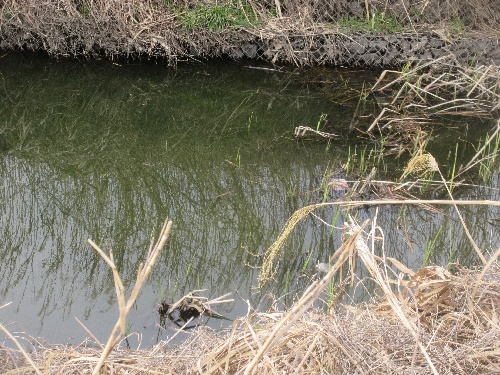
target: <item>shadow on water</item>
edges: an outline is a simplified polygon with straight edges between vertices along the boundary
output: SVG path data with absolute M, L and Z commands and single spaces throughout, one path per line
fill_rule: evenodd
M 247 313 L 247 299 L 254 308 L 268 292 L 281 297 L 286 305 L 313 278 L 316 261 L 324 261 L 341 242 L 340 231 L 323 224 L 313 216 L 304 219 L 289 238 L 274 282 L 258 293 L 255 289 L 262 252 L 275 240 L 288 217 L 301 206 L 322 201 L 324 192 L 317 192 L 327 166 L 340 165 L 347 153 L 345 140 L 327 148 L 321 143 L 297 143 L 290 138 L 295 126 L 314 126 L 323 114 L 338 130 L 349 127 L 356 102 L 347 102 L 348 91 L 377 78 L 370 72 L 327 71 L 318 83 L 293 72 L 264 72 L 229 63 L 179 67 L 176 71 L 157 65 L 116 65 L 108 63 L 85 64 L 16 54 L 3 58 L 0 70 L 0 169 L 1 190 L 0 301 L 14 302 L 0 311 L 1 319 L 33 336 L 41 336 L 52 342 L 79 342 L 87 335 L 72 318 L 76 316 L 102 341 L 107 337 L 117 316 L 112 275 L 102 260 L 85 242 L 90 238 L 106 251 L 112 249 L 125 285 L 130 285 L 150 243 L 166 216 L 175 221 L 171 244 L 164 250 L 129 320 L 129 331 L 143 334 L 143 345 L 150 345 L 156 338 L 160 300 L 172 301 L 195 289 L 206 289 L 212 297 L 234 291 L 236 302 L 221 314 L 234 317 Z M 379 225 L 384 229 L 387 253 L 410 266 L 421 266 L 429 238 L 435 238 L 429 264 L 460 260 L 465 265 L 477 262 L 451 208 L 437 215 L 415 208 L 387 207 L 379 211 Z M 484 247 L 496 246 L 494 213 L 482 207 L 462 211 L 474 237 Z M 339 229 L 348 213 L 327 209 L 316 214 Z M 375 208 L 361 208 L 348 212 L 362 220 L 374 216 Z M 325 94 L 325 87 L 342 91 L 343 100 L 334 100 Z M 487 188 L 482 197 L 498 198 L 498 193 Z M 476 189 L 462 191 L 463 197 L 479 194 Z M 406 244 L 409 235 L 414 253 Z M 214 326 L 232 324 L 215 321 Z

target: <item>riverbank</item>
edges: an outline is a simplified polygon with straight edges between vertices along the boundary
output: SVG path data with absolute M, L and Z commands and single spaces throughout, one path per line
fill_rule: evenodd
M 330 267 L 322 278 L 314 280 L 303 294 L 289 310 L 271 309 L 264 313 L 252 312 L 234 321 L 230 329 L 216 331 L 202 326 L 191 331 L 184 342 L 177 346 L 164 341 L 149 350 L 126 350 L 126 340 L 122 340 L 118 348 L 105 357 L 103 365 L 105 373 L 201 374 L 308 373 L 320 374 L 371 373 L 456 374 L 491 374 L 500 372 L 498 349 L 500 333 L 496 311 L 499 303 L 500 271 L 497 259 L 500 251 L 489 255 L 482 268 L 471 270 L 454 265 L 452 270 L 436 266 L 424 267 L 414 272 L 392 258 L 382 259 L 372 253 L 370 247 L 379 247 L 370 242 L 379 228 L 365 231 L 355 224 L 345 228 L 352 236 L 332 255 Z M 30 354 L 0 347 L 0 373 L 48 373 L 49 374 L 100 373 L 97 363 L 105 350 L 103 344 L 89 340 L 77 346 L 43 346 L 37 343 Z M 348 286 L 367 290 L 367 284 L 356 279 L 355 264 L 352 259 L 357 257 L 366 266 L 375 285 L 372 304 L 357 306 L 338 302 Z M 339 272 L 345 275 L 344 281 L 335 281 Z M 323 309 L 311 308 L 316 303 L 323 304 Z
M 408 5 L 404 2 L 390 5 L 379 1 L 336 2 L 334 6 L 327 1 L 309 2 L 292 1 L 283 6 L 279 1 L 248 1 L 212 2 L 190 1 L 180 3 L 173 1 L 143 1 L 129 0 L 120 2 L 47 0 L 42 4 L 36 0 L 22 1 L 2 1 L 0 16 L 0 50 L 42 50 L 55 57 L 132 58 L 164 59 L 172 65 L 184 60 L 214 58 L 253 59 L 276 63 L 293 64 L 298 66 L 333 65 L 376 67 L 389 67 L 401 65 L 411 60 L 430 60 L 449 55 L 462 64 L 500 64 L 499 23 L 500 5 L 492 0 L 433 2 Z

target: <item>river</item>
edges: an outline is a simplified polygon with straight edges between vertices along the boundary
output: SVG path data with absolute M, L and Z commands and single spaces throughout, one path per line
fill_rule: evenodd
M 174 330 L 159 331 L 157 309 L 161 300 L 175 300 L 195 289 L 206 289 L 205 295 L 213 298 L 231 291 L 236 302 L 217 310 L 231 319 L 246 314 L 248 309 L 271 304 L 289 305 L 315 275 L 315 263 L 325 261 L 341 243 L 341 227 L 349 213 L 361 220 L 374 217 L 377 208 L 362 207 L 349 212 L 326 209 L 303 220 L 291 234 L 277 268 L 276 279 L 259 291 L 255 289 L 263 252 L 274 242 L 292 212 L 308 204 L 342 198 L 347 190 L 332 190 L 325 196 L 322 187 L 323 176 L 350 180 L 341 170 L 349 154 L 362 149 L 364 143 L 349 131 L 361 88 L 371 86 L 379 72 L 326 68 L 296 70 L 290 67 L 279 71 L 269 66 L 219 61 L 183 63 L 175 69 L 153 62 L 129 62 L 54 60 L 35 54 L 8 53 L 0 59 L 0 233 L 0 307 L 0 320 L 25 340 L 40 337 L 50 343 L 79 343 L 88 335 L 75 320 L 76 316 L 101 342 L 107 338 L 118 316 L 112 272 L 86 241 L 90 238 L 106 251 L 111 250 L 128 291 L 155 235 L 167 217 L 174 223 L 170 244 L 164 249 L 128 320 L 127 331 L 137 333 L 131 341 L 146 347 L 173 334 Z M 466 236 L 450 207 L 437 214 L 419 208 L 385 207 L 379 211 L 378 223 L 384 231 L 386 252 L 410 267 L 422 267 L 426 248 L 432 246 L 428 264 L 446 264 L 451 260 L 470 266 L 478 263 Z M 469 120 L 454 131 L 437 132 L 429 147 L 447 169 L 458 141 L 464 150 L 490 129 L 482 123 Z M 490 251 L 498 246 L 496 230 L 500 213 L 487 207 L 461 209 L 473 236 L 482 248 Z M 297 126 L 315 127 L 326 120 L 340 137 L 333 141 L 296 141 L 292 135 Z M 487 183 L 455 190 L 459 199 L 498 199 L 498 172 Z M 404 161 L 389 159 L 383 165 L 383 177 L 401 175 Z M 210 321 L 211 327 L 230 326 L 230 321 Z M 376 102 L 370 99 L 363 105 L 376 110 Z M 464 128 L 470 133 L 464 142 Z

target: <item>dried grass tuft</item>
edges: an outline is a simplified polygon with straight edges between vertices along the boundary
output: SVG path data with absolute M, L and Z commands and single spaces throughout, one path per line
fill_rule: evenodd
M 401 71 L 385 70 L 371 89 L 380 104 L 381 110 L 379 114 L 368 128 L 367 133 L 374 137 L 383 136 L 385 145 L 404 144 L 407 148 L 420 141 L 430 133 L 425 129 L 436 120 L 443 116 L 467 116 L 491 119 L 498 118 L 500 107 L 500 67 L 495 65 L 481 66 L 467 66 L 459 64 L 452 56 L 445 56 L 436 60 L 417 63 L 413 66 L 404 67 Z
M 230 329 L 220 332 L 204 327 L 196 328 L 184 343 L 173 347 L 164 342 L 147 351 L 124 350 L 119 347 L 109 355 L 102 370 L 106 373 L 195 374 L 305 374 L 405 374 L 494 374 L 500 372 L 500 328 L 498 314 L 500 306 L 500 248 L 481 269 L 466 269 L 457 265 L 454 273 L 442 267 L 425 267 L 414 272 L 395 260 L 384 256 L 383 247 L 376 239 L 382 233 L 375 220 L 369 227 L 367 222 L 361 227 L 354 223 L 347 225 L 346 233 L 349 237 L 330 259 L 330 271 L 321 279 L 313 282 L 289 310 L 250 314 L 235 321 Z M 353 257 L 358 257 L 368 270 L 376 285 L 371 303 L 361 306 L 339 304 L 329 311 L 313 307 L 313 303 L 320 300 L 322 291 L 346 261 L 350 264 Z M 79 346 L 51 347 L 39 350 L 31 356 L 40 370 L 46 373 L 70 374 L 90 372 L 98 360 L 101 350 L 84 343 Z M 10 373 L 34 373 L 33 368 L 25 365 L 19 352 L 0 348 L 0 358 L 14 358 L 15 366 Z

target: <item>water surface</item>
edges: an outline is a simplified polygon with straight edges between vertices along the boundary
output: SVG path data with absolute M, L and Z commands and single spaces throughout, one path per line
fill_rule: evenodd
M 218 312 L 233 318 L 247 313 L 248 305 L 256 309 L 268 292 L 289 305 L 314 274 L 314 263 L 325 260 L 341 242 L 340 230 L 328 226 L 312 216 L 303 220 L 290 237 L 277 267 L 276 280 L 259 291 L 255 289 L 262 252 L 273 243 L 287 219 L 297 208 L 324 200 L 320 186 L 324 175 L 339 168 L 358 140 L 348 132 L 357 103 L 357 90 L 377 79 L 377 72 L 335 69 L 268 71 L 248 68 L 247 64 L 224 62 L 190 64 L 171 69 L 160 64 L 58 61 L 35 55 L 10 54 L 0 59 L 0 205 L 0 228 L 3 240 L 0 246 L 0 303 L 13 302 L 0 310 L 0 319 L 12 329 L 56 343 L 80 343 L 87 335 L 73 318 L 78 317 L 102 342 L 108 337 L 118 314 L 110 269 L 87 243 L 90 238 L 106 251 L 112 250 L 125 285 L 130 286 L 152 240 L 167 217 L 174 221 L 171 243 L 164 250 L 128 321 L 130 331 L 139 333 L 144 347 L 158 340 L 156 308 L 162 299 L 174 300 L 195 289 L 207 289 L 206 295 L 213 298 L 231 291 L 236 301 Z M 432 214 L 417 208 L 385 207 L 379 211 L 378 223 L 385 230 L 386 252 L 412 267 L 422 266 L 425 246 L 435 238 L 430 263 L 446 264 L 450 260 L 469 265 L 478 263 L 452 209 L 444 208 L 442 214 Z M 496 227 L 498 212 L 482 207 L 463 209 L 463 215 L 479 245 L 490 250 L 498 245 Z M 316 126 L 320 118 L 326 118 L 341 138 L 333 142 L 298 142 L 292 137 L 295 126 Z M 486 187 L 457 189 L 457 197 L 499 199 L 497 190 Z M 347 213 L 328 208 L 316 214 L 339 229 L 347 218 Z M 435 136 L 434 149 L 439 149 L 445 164 L 454 148 L 452 141 L 440 144 L 450 133 Z M 362 208 L 349 212 L 361 220 L 374 217 L 375 208 Z M 402 161 L 393 161 L 388 169 L 401 173 Z M 336 200 L 347 191 L 331 191 L 327 199 Z M 480 122 L 462 126 L 485 133 Z M 212 327 L 229 326 L 231 322 L 211 320 Z M 402 220 L 410 231 L 407 236 L 401 229 Z M 173 331 L 160 332 L 163 340 Z M 491 186 L 497 186 L 498 175 L 494 176 Z M 374 102 L 369 101 L 364 105 L 376 109 Z M 413 252 L 406 244 L 409 234 Z

